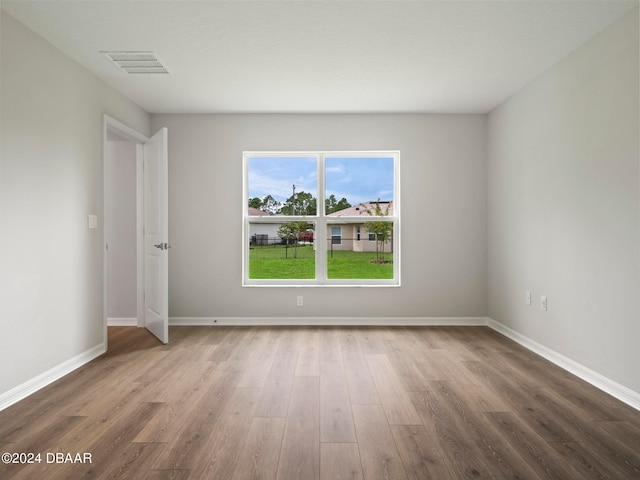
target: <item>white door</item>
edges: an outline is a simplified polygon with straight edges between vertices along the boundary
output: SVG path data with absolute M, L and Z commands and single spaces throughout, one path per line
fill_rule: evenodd
M 159 131 L 144 144 L 144 259 L 144 326 L 164 343 L 168 343 L 168 250 L 170 246 L 168 239 L 168 130 L 164 128 Z

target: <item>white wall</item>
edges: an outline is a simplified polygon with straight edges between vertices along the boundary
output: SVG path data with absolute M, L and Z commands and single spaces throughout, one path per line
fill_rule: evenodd
M 0 377 L 0 395 L 69 360 L 101 345 L 103 341 L 103 250 L 102 228 L 90 231 L 87 227 L 87 214 L 97 214 L 101 225 L 103 208 L 102 133 L 103 112 L 146 134 L 150 133 L 149 115 L 8 15 L 1 12 L 1 114 L 2 136 L 0 148 L 0 363 L 3 367 Z
M 489 316 L 500 323 L 622 385 L 640 393 L 640 245 L 638 13 L 636 9 L 587 43 L 491 113 L 488 120 L 488 176 Z M 539 310 L 540 295 L 548 296 L 548 312 Z M 527 289 L 533 293 L 533 306 L 525 306 L 524 293 Z
M 152 115 L 152 128 L 169 127 L 170 220 L 170 317 L 343 317 L 453 317 L 486 315 L 485 115 L 170 115 Z M 242 223 L 242 150 L 359 150 L 401 150 L 402 252 L 402 288 L 245 288 L 241 287 Z M 304 295 L 304 307 L 296 307 L 296 295 Z
M 106 212 L 108 229 L 107 234 L 108 251 L 107 256 L 107 318 L 131 319 L 137 317 L 137 237 L 136 192 L 136 143 L 128 141 L 107 141 L 106 146 L 106 162 L 105 183 L 107 208 Z

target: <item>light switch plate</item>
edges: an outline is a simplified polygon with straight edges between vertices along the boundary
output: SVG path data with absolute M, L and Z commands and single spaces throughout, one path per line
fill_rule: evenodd
M 97 215 L 88 215 L 88 228 L 91 229 L 97 229 L 98 227 L 98 220 Z

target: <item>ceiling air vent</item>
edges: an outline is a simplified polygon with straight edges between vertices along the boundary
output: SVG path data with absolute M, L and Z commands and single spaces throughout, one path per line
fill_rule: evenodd
M 105 56 L 109 61 L 128 74 L 170 74 L 166 67 L 154 52 L 146 51 L 102 51 L 101 54 Z

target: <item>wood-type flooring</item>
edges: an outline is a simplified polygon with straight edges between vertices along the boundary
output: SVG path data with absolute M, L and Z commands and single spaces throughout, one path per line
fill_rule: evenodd
M 623 480 L 640 479 L 640 413 L 486 327 L 171 327 L 169 345 L 162 345 L 143 328 L 109 327 L 109 352 L 0 413 L 0 451 L 19 463 L 0 464 L 0 479 L 209 479 L 219 480 L 458 479 L 606 479 Z

